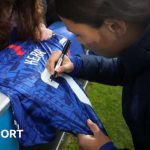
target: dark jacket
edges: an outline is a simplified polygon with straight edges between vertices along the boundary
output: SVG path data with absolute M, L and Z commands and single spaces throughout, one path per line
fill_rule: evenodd
M 123 115 L 129 128 L 131 132 L 134 144 L 136 150 L 150 150 L 150 23 L 146 29 L 141 38 L 135 43 L 128 48 L 123 51 L 118 58 L 114 58 L 112 59 L 106 58 L 99 56 L 91 56 L 93 55 L 77 57 L 71 59 L 75 66 L 74 72 L 72 74 L 78 77 L 101 83 L 112 85 L 119 85 L 123 86 L 122 99 L 122 103 Z

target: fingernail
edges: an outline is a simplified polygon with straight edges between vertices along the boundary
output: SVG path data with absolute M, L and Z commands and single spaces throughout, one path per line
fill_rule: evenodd
M 51 75 L 55 74 L 53 73 L 55 72 L 50 72 Z
M 88 123 L 92 123 L 91 119 L 88 119 L 87 121 Z
M 59 68 L 58 68 L 54 71 L 59 72 L 62 70 Z

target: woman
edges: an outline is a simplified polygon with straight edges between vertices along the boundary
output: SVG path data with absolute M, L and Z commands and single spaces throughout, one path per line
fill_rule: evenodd
M 23 40 L 31 39 L 37 42 L 40 41 L 48 39 L 51 35 L 52 32 L 46 28 L 45 24 L 44 26 L 44 21 L 43 4 L 41 0 L 3 0 L 5 1 L 1 1 L 0 10 L 1 10 L 0 17 L 0 49 L 2 49 L 10 44 L 10 43 L 15 41 L 18 40 L 25 41 Z
M 61 67 L 56 70 L 59 76 L 64 72 L 72 74 L 74 76 L 105 84 L 114 85 L 123 85 L 122 102 L 123 115 L 131 132 L 134 144 L 136 150 L 146 150 L 150 149 L 150 108 L 149 110 L 150 102 L 150 30 L 150 10 L 149 12 L 150 5 L 149 0 L 75 0 L 56 0 L 56 8 L 58 14 L 69 30 L 77 35 L 78 40 L 88 48 L 94 50 L 98 54 L 105 56 L 106 57 L 98 56 L 77 56 L 70 59 L 66 57 Z M 88 120 L 88 125 L 93 132 L 93 136 L 87 135 L 79 135 L 79 142 L 82 148 L 86 150 L 111 149 L 116 149 L 110 141 L 109 137 L 105 136 L 92 121 Z M 49 59 L 48 68 L 52 75 L 54 72 L 54 65 L 60 54 L 59 50 Z

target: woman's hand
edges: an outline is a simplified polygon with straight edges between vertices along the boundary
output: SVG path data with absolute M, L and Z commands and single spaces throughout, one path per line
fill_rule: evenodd
M 62 73 L 69 73 L 73 71 L 74 67 L 73 63 L 71 61 L 67 56 L 64 57 L 62 65 L 58 68 L 57 69 L 57 70 L 54 69 L 56 68 L 54 68 L 57 61 L 62 52 L 60 51 L 56 51 L 54 52 L 53 52 L 47 63 L 47 67 L 51 74 L 52 75 L 53 75 L 55 71 L 57 72 L 57 76 L 61 76 Z
M 107 136 L 100 130 L 98 126 L 89 119 L 87 122 L 88 126 L 91 130 L 93 132 L 93 136 L 89 135 L 85 135 L 81 134 L 78 135 L 78 141 L 80 146 L 82 150 L 98 150 L 105 144 L 111 141 L 108 136 Z
M 40 36 L 40 41 L 42 41 L 47 40 L 51 38 L 53 33 L 52 34 L 52 30 L 48 29 L 42 22 L 40 25 L 40 33 L 41 31 Z

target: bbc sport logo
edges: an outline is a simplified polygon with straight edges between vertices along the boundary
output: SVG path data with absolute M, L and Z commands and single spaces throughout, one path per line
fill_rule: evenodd
M 0 137 L 3 138 L 21 138 L 22 136 L 23 130 L 4 130 L 6 129 L 0 131 Z

